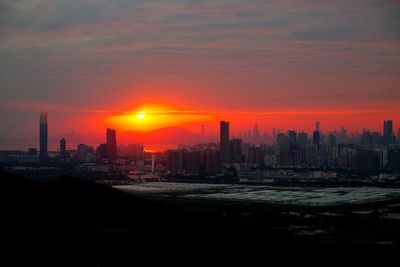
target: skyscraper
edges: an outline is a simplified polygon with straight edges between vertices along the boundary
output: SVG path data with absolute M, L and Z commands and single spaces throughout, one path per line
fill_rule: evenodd
M 230 162 L 233 163 L 242 163 L 242 139 L 234 139 L 230 140 Z
M 304 132 L 304 131 L 300 133 L 298 133 L 298 143 L 300 147 L 306 147 L 307 145 L 308 139 L 307 141 L 308 137 L 307 133 Z
M 321 132 L 320 131 L 320 121 L 316 121 L 316 126 L 315 131 Z
M 397 134 L 397 144 L 400 144 L 400 129 L 399 127 Z
M 394 139 L 393 128 L 393 124 L 392 120 L 385 120 L 384 123 L 384 129 L 383 133 L 384 143 L 387 144 L 393 143 Z
M 313 134 L 313 144 L 319 146 L 320 144 L 320 132 L 318 131 L 314 131 Z
M 39 135 L 40 141 L 40 152 L 39 157 L 42 162 L 47 160 L 48 152 L 48 131 L 47 116 L 47 112 L 41 112 L 40 115 L 40 126 L 39 124 L 40 131 Z
M 289 144 L 293 146 L 293 145 L 297 145 L 298 140 L 297 139 L 297 132 L 293 130 L 289 130 L 288 132 Z
M 221 121 L 220 124 L 220 144 L 221 158 L 221 162 L 222 164 L 227 163 L 229 163 L 230 154 L 229 151 L 229 122 Z
M 106 151 L 108 160 L 112 160 L 115 159 L 117 154 L 117 147 L 116 134 L 116 130 L 108 128 L 107 129 L 107 151 Z
M 62 138 L 60 141 L 60 154 L 64 156 L 65 156 L 67 152 L 66 149 L 66 142 L 65 138 Z
M 328 137 L 328 140 L 329 146 L 333 147 L 336 146 L 337 142 L 336 139 L 336 135 L 334 133 L 330 133 Z

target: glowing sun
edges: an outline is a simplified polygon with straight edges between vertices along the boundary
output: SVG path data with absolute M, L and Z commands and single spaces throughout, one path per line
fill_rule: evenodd
M 136 112 L 136 118 L 139 119 L 144 119 L 146 117 L 146 113 L 143 111 L 140 111 Z

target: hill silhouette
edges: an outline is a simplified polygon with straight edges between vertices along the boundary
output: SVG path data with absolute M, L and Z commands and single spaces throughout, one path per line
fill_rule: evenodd
M 123 132 L 119 133 L 118 138 L 125 142 L 129 142 L 149 144 L 188 144 L 203 143 L 215 141 L 212 137 L 206 136 L 200 134 L 194 133 L 184 128 L 180 127 L 165 127 L 151 131 L 142 132 L 138 131 L 131 131 Z

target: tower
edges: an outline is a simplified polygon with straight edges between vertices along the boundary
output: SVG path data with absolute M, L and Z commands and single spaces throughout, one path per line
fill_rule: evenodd
M 60 141 L 60 154 L 63 156 L 65 156 L 67 152 L 66 147 L 66 142 L 65 138 L 62 138 Z
M 393 124 L 392 120 L 385 120 L 384 123 L 384 130 L 383 132 L 384 144 L 388 144 L 393 143 L 394 139 L 393 128 Z
M 229 159 L 230 155 L 229 150 L 229 122 L 221 121 L 220 124 L 220 144 L 221 158 L 221 162 L 222 164 L 227 163 L 229 163 Z
M 47 161 L 48 153 L 48 129 L 47 116 L 47 112 L 41 112 L 40 115 L 39 131 L 40 145 L 40 151 L 39 158 L 41 162 L 43 162 Z
M 316 125 L 315 130 L 316 131 L 320 132 L 320 121 L 316 121 Z
M 107 144 L 106 142 L 107 150 L 106 148 L 107 158 L 110 160 L 112 160 L 116 158 L 117 150 L 116 134 L 116 130 L 108 128 L 107 129 Z

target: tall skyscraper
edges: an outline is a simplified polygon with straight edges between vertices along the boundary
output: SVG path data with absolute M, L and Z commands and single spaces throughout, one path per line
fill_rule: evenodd
M 242 163 L 242 139 L 234 139 L 230 140 L 230 159 L 231 163 Z
M 316 131 L 320 132 L 320 121 L 316 121 L 316 125 L 315 130 Z
M 387 144 L 393 143 L 394 139 L 393 128 L 393 124 L 392 120 L 385 120 L 384 123 L 384 129 L 383 133 L 384 143 Z
M 328 137 L 328 140 L 329 146 L 333 147 L 337 145 L 336 136 L 334 133 L 330 133 Z
M 220 143 L 221 159 L 221 163 L 224 164 L 225 163 L 229 163 L 230 154 L 229 149 L 229 122 L 221 121 L 220 124 Z
M 106 151 L 108 160 L 112 160 L 115 159 L 117 155 L 117 147 L 116 134 L 116 130 L 108 128 L 107 129 L 107 151 Z
M 320 144 L 320 132 L 318 131 L 314 131 L 313 134 L 313 144 L 319 146 Z
M 64 154 L 65 156 L 67 152 L 66 147 L 66 142 L 65 138 L 62 138 L 60 141 L 60 154 L 64 156 Z
M 400 144 L 400 129 L 399 127 L 397 134 L 397 144 Z
M 40 126 L 39 124 L 40 131 L 39 135 L 40 141 L 40 152 L 39 157 L 42 162 L 47 160 L 48 154 L 48 129 L 47 116 L 47 112 L 41 112 L 40 115 Z
M 288 132 L 289 144 L 292 145 L 297 145 L 297 132 L 293 130 L 289 130 Z
M 298 133 L 298 143 L 300 147 L 306 147 L 308 142 L 308 136 L 306 132 L 300 132 L 302 133 Z

